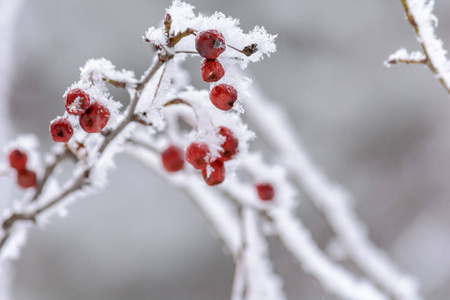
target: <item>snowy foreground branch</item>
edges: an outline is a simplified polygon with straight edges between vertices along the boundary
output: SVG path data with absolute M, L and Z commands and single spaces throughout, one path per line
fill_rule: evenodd
M 421 46 L 423 52 L 415 51 L 409 54 L 404 48 L 391 55 L 385 63 L 385 65 L 390 66 L 397 63 L 404 63 L 408 64 L 412 63 L 417 64 L 417 63 L 426 65 L 435 75 L 435 76 L 441 83 L 446 90 L 450 93 L 450 63 L 447 57 L 447 52 L 443 46 L 443 41 L 436 36 L 435 30 L 438 24 L 438 18 L 433 14 L 434 4 L 434 0 L 401 0 L 403 6 L 406 14 L 407 19 L 416 33 L 417 39 Z
M 263 300 L 285 299 L 281 278 L 274 274 L 268 251 L 266 235 L 276 236 L 306 273 L 313 277 L 328 293 L 343 299 L 366 300 L 420 300 L 417 286 L 411 278 L 399 271 L 383 252 L 376 248 L 369 239 L 362 223 L 355 215 L 346 192 L 323 176 L 306 155 L 285 115 L 276 104 L 268 100 L 239 70 L 275 52 L 274 36 L 267 33 L 263 27 L 257 27 L 246 35 L 238 26 L 238 21 L 216 12 L 213 16 L 195 15 L 192 6 L 176 0 L 167 12 L 161 27 L 148 29 L 143 38 L 157 49 L 153 63 L 139 81 L 131 71 L 118 70 L 106 59 L 89 60 L 81 70 L 80 79 L 69 87 L 64 95 L 66 112 L 51 122 L 50 131 L 53 140 L 60 143 L 40 161 L 37 140 L 31 136 L 20 137 L 6 148 L 12 175 L 16 176 L 19 186 L 29 189 L 23 199 L 15 201 L 1 214 L 0 261 L 18 257 L 20 248 L 31 225 L 40 225 L 56 213 L 63 215 L 68 205 L 76 199 L 97 192 L 106 186 L 108 170 L 114 167 L 114 155 L 125 152 L 187 194 L 205 217 L 235 261 L 235 273 L 230 294 L 232 300 L 244 299 Z M 346 254 L 362 272 L 362 276 L 348 270 L 327 256 L 316 244 L 309 231 L 295 214 L 298 203 L 298 190 L 306 194 L 331 227 Z M 259 128 L 264 138 L 275 149 L 281 165 L 270 166 L 259 153 L 249 151 L 249 143 L 255 136 L 241 118 L 245 106 L 251 124 Z M 189 85 L 189 79 L 181 65 L 184 60 L 199 55 L 204 56 L 200 70 L 203 80 L 210 83 L 210 91 L 196 89 Z M 131 103 L 122 111 L 120 103 L 109 95 L 109 86 L 127 90 Z M 69 180 L 60 183 L 57 175 L 64 171 L 73 173 Z M 62 161 L 73 160 L 70 170 L 64 170 Z M 423 57 L 414 54 L 406 59 L 419 62 Z

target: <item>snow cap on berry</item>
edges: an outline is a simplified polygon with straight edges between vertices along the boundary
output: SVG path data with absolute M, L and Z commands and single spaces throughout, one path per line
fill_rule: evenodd
M 114 65 L 108 60 L 102 58 L 100 59 L 89 59 L 86 63 L 80 70 L 80 80 L 69 86 L 63 97 L 65 98 L 70 90 L 78 88 L 89 94 L 91 102 L 97 101 L 106 107 L 110 113 L 110 119 L 107 126 L 111 127 L 116 124 L 120 109 L 122 105 L 119 101 L 115 101 L 110 94 L 105 79 L 111 79 L 118 83 L 123 83 L 126 90 L 130 93 L 137 82 L 134 75 L 134 72 L 125 70 L 118 71 Z M 76 123 L 77 119 L 69 118 L 70 121 Z
M 216 12 L 210 16 L 201 14 L 195 15 L 194 11 L 195 7 L 179 0 L 174 0 L 170 8 L 165 11 L 172 16 L 171 31 L 176 33 L 183 31 L 187 28 L 195 29 L 199 32 L 211 29 L 219 31 L 224 37 L 228 45 L 230 45 L 238 49 L 242 49 L 253 44 L 257 45 L 258 50 L 251 55 L 247 56 L 228 47 L 219 57 L 226 58 L 238 57 L 240 59 L 227 59 L 233 64 L 237 64 L 242 68 L 246 68 L 249 62 L 256 62 L 276 51 L 276 47 L 274 42 L 276 35 L 268 34 L 264 27 L 255 26 L 255 28 L 248 33 L 244 33 L 239 26 L 239 20 L 226 16 L 222 13 Z M 195 51 L 194 35 L 182 39 L 176 46 L 174 50 L 180 50 Z

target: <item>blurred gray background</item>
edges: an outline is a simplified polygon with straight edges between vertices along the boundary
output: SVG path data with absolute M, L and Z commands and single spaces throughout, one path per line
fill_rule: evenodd
M 264 1 L 247 1 L 191 0 L 198 12 L 212 13 L 216 10 L 240 19 L 244 31 L 263 24 L 270 33 L 278 33 L 278 51 L 270 58 L 249 67 L 247 73 L 264 87 L 266 94 L 286 108 L 313 159 L 329 176 L 349 189 L 355 198 L 355 208 L 368 227 L 370 235 L 376 244 L 385 249 L 401 268 L 419 278 L 427 299 L 450 299 L 450 261 L 447 254 L 450 248 L 450 99 L 433 75 L 422 66 L 397 66 L 387 69 L 382 62 L 400 47 L 419 50 L 411 26 L 406 22 L 400 1 L 312 0 Z M 229 298 L 233 265 L 203 218 L 187 197 L 127 157 L 119 156 L 117 169 L 112 172 L 110 187 L 97 196 L 81 200 L 71 207 L 68 218 L 56 218 L 44 229 L 34 229 L 20 259 L 16 264 L 14 295 L 16 300 L 63 300 L 185 299 L 208 300 Z M 138 77 L 147 68 L 152 56 L 151 48 L 140 39 L 147 27 L 159 25 L 169 1 L 134 0 L 130 1 L 107 0 L 26 1 L 20 16 L 16 47 L 16 66 L 10 112 L 17 134 L 33 132 L 40 136 L 44 151 L 52 145 L 47 132 L 49 121 L 62 112 L 62 95 L 68 85 L 77 80 L 80 68 L 88 58 L 106 57 L 119 67 L 135 70 Z M 295 265 L 277 241 L 272 240 L 271 251 L 276 271 L 282 276 L 289 299 L 333 299 Z M 325 248 L 331 236 L 327 226 L 305 200 L 298 211 L 321 247 Z M 439 19 L 438 35 L 450 46 L 450 2 L 440 0 L 435 11 Z M 207 88 L 206 84 L 199 81 L 199 58 L 186 63 L 196 86 Z M 125 93 L 118 91 L 114 93 L 116 99 L 126 99 Z

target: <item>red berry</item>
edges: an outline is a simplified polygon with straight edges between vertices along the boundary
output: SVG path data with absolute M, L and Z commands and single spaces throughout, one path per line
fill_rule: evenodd
M 108 122 L 110 115 L 109 110 L 103 105 L 96 101 L 86 110 L 86 111 L 82 116 L 81 114 L 79 121 L 81 126 L 83 130 L 89 133 L 96 133 L 100 132 L 105 127 Z
M 217 159 L 222 161 L 222 162 L 230 160 L 235 156 L 238 150 L 237 151 L 238 143 L 238 139 L 234 137 L 233 132 L 229 129 L 225 127 L 220 127 L 219 134 L 225 137 L 225 142 L 220 145 L 224 149 L 220 153 L 221 156 Z
M 220 32 L 216 30 L 211 29 L 198 33 L 195 39 L 195 47 L 200 56 L 209 59 L 215 59 L 226 49 L 226 45 L 224 37 Z
M 35 187 L 36 185 L 36 174 L 35 172 L 30 170 L 25 169 L 18 172 L 17 182 L 20 187 L 25 189 L 26 188 Z
M 223 67 L 219 61 L 217 60 L 204 59 L 202 62 L 201 69 L 201 73 L 202 79 L 206 82 L 214 82 L 218 81 L 224 76 L 225 72 L 224 68 Z
M 223 182 L 225 178 L 225 170 L 223 162 L 216 160 L 209 165 L 214 169 L 208 177 L 207 174 L 207 170 L 206 168 L 201 171 L 203 177 L 206 183 L 211 186 L 219 184 Z
M 164 168 L 169 172 L 176 172 L 182 169 L 184 165 L 184 155 L 183 151 L 179 148 L 177 146 L 171 145 L 166 150 L 161 153 L 161 157 Z
M 264 201 L 272 200 L 274 198 L 275 192 L 273 186 L 269 183 L 261 183 L 256 185 L 256 188 L 259 198 Z
M 19 171 L 23 170 L 26 168 L 27 160 L 27 154 L 17 149 L 16 149 L 12 151 L 11 151 L 8 156 L 10 166 L 15 169 Z
M 223 84 L 219 84 L 212 89 L 209 96 L 211 101 L 213 105 L 222 110 L 226 111 L 231 109 L 232 108 L 234 103 L 237 99 L 237 92 L 231 85 Z
M 73 134 L 73 130 L 72 126 L 69 121 L 65 118 L 60 118 L 53 120 L 50 124 L 50 125 L 49 129 L 51 137 L 53 141 L 58 142 L 66 143 L 69 141 Z
M 89 108 L 90 104 L 90 98 L 88 94 L 82 90 L 78 88 L 76 88 L 71 90 L 66 94 L 65 105 L 67 113 L 75 115 L 81 115 Z
M 210 153 L 209 149 L 207 145 L 203 143 L 191 143 L 186 150 L 186 160 L 196 169 L 202 170 L 206 168 L 207 164 L 205 157 L 210 154 Z

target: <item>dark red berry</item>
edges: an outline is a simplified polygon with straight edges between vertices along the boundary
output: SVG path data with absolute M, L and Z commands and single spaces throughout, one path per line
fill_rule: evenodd
M 204 179 L 207 184 L 211 186 L 219 184 L 223 182 L 225 178 L 225 170 L 223 162 L 217 160 L 213 162 L 209 165 L 214 169 L 208 177 L 207 175 L 207 169 L 203 169 L 201 172 Z
M 213 105 L 222 110 L 226 111 L 231 109 L 232 108 L 234 103 L 237 99 L 237 92 L 231 85 L 223 84 L 219 84 L 212 89 L 209 96 L 211 101 Z
M 224 150 L 220 152 L 220 157 L 217 159 L 222 161 L 222 162 L 230 160 L 235 156 L 238 151 L 237 149 L 238 145 L 238 139 L 236 138 L 231 130 L 225 127 L 220 127 L 219 134 L 225 137 L 225 142 L 221 144 L 222 149 Z
M 70 90 L 66 95 L 65 101 L 65 105 L 67 113 L 75 115 L 82 115 L 90 106 L 90 98 L 88 94 L 81 89 L 77 88 Z
M 201 69 L 201 73 L 202 79 L 206 82 L 214 82 L 218 81 L 224 76 L 225 72 L 225 71 L 223 67 L 219 61 L 217 60 L 204 59 L 202 62 Z
M 15 149 L 10 152 L 8 156 L 10 166 L 18 171 L 24 170 L 26 168 L 27 160 L 27 154 L 17 149 Z
M 169 172 L 176 172 L 182 169 L 184 165 L 184 154 L 182 150 L 176 146 L 172 145 L 171 145 L 164 151 L 161 154 L 162 163 L 165 169 Z
M 49 132 L 50 130 L 50 135 L 53 141 L 58 142 L 66 143 L 69 141 L 73 134 L 73 129 L 71 123 L 65 118 L 60 117 L 54 120 L 50 123 Z
M 210 153 L 209 149 L 207 145 L 203 143 L 192 143 L 187 147 L 186 152 L 186 160 L 196 169 L 202 170 L 206 168 L 207 164 L 206 160 L 206 156 L 210 154 Z
M 220 32 L 216 30 L 211 29 L 209 30 L 203 31 L 197 34 L 195 41 L 195 47 L 200 56 L 209 59 L 215 59 L 226 49 L 226 45 L 224 37 Z
M 86 110 L 86 111 L 82 116 L 81 114 L 79 121 L 81 126 L 83 130 L 89 133 L 96 133 L 100 132 L 105 127 L 108 122 L 110 115 L 109 110 L 103 105 L 96 101 Z
M 36 185 L 36 174 L 35 172 L 30 170 L 25 169 L 18 172 L 17 183 L 20 187 L 25 189 L 26 188 L 35 187 Z
M 259 198 L 264 201 L 268 201 L 273 199 L 275 195 L 275 192 L 273 186 L 269 183 L 261 183 L 256 185 L 256 188 Z

